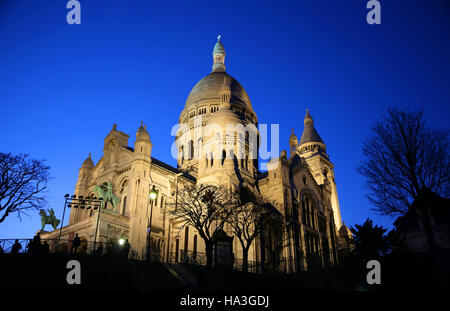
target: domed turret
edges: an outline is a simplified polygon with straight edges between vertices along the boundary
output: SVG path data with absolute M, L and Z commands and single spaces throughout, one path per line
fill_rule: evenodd
M 83 162 L 82 167 L 82 168 L 91 169 L 94 167 L 94 164 L 91 158 L 91 153 L 89 153 L 89 155 L 87 159 Z
M 306 113 L 304 120 L 304 126 L 305 126 L 300 142 L 300 147 L 302 144 L 311 143 L 319 143 L 324 144 L 323 140 L 321 138 L 314 127 L 313 119 L 312 118 L 310 114 L 308 109 L 307 108 Z
M 143 140 L 150 141 L 150 136 L 146 129 L 146 127 L 143 123 L 143 121 L 141 121 L 141 125 L 138 129 L 136 135 L 136 140 Z
M 134 152 L 142 158 L 149 159 L 151 155 L 152 144 L 150 140 L 150 136 L 146 129 L 146 127 L 141 120 L 141 124 L 137 131 Z
M 298 140 L 296 135 L 295 134 L 293 129 L 291 129 L 291 134 L 289 138 L 290 154 L 292 157 L 295 154 L 298 146 Z

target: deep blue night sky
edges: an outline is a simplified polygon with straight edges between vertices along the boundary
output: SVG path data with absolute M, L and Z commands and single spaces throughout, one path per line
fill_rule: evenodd
M 448 128 L 450 85 L 450 46 L 449 24 L 450 2 L 445 0 L 381 0 L 381 25 L 367 25 L 366 20 L 366 0 L 262 1 L 186 1 L 182 2 L 137 0 L 81 0 L 81 25 L 67 25 L 66 20 L 66 0 L 0 0 L 0 152 L 29 153 L 32 157 L 47 159 L 53 178 L 48 187 L 49 207 L 54 207 L 58 217 L 62 216 L 65 193 L 73 193 L 80 165 L 91 151 L 95 164 L 102 156 L 103 140 L 114 124 L 130 135 L 129 145 L 133 146 L 136 132 L 141 120 L 145 121 L 153 143 L 152 156 L 176 166 L 169 153 L 173 139 L 169 131 L 177 121 L 190 90 L 200 79 L 211 71 L 213 46 L 219 33 L 225 47 L 227 72 L 238 80 L 246 89 L 260 123 L 280 123 L 280 149 L 289 149 L 288 142 L 291 127 L 300 139 L 306 107 L 310 109 L 316 128 L 324 141 L 334 164 L 342 217 L 346 224 L 353 225 L 370 217 L 383 226 L 392 227 L 392 218 L 376 216 L 365 196 L 364 178 L 356 173 L 355 168 L 362 159 L 362 142 L 370 133 L 370 127 L 391 106 L 423 108 L 428 125 L 438 128 Z M 0 238 L 31 237 L 40 227 L 40 219 L 36 210 L 20 220 L 12 214 L 0 226 Z

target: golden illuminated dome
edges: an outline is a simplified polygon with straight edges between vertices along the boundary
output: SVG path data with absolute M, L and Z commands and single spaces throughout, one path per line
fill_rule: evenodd
M 227 99 L 231 106 L 230 109 L 242 120 L 247 120 L 243 123 L 251 122 L 257 125 L 257 118 L 254 112 L 248 95 L 244 88 L 236 79 L 225 72 L 225 50 L 219 36 L 213 51 L 213 71 L 200 80 L 192 89 L 186 101 L 184 109 L 180 116 L 180 123 L 187 123 L 197 116 L 202 116 L 206 120 L 213 116 L 213 114 L 217 113 L 223 100 L 221 92 L 225 89 L 230 92 Z
M 200 104 L 213 101 L 219 102 L 220 100 L 219 94 L 224 82 L 224 77 L 231 92 L 231 97 L 230 101 L 234 103 L 239 103 L 243 105 L 248 109 L 252 109 L 250 100 L 245 90 L 239 82 L 225 72 L 218 71 L 210 73 L 198 82 L 191 91 L 186 101 L 185 110 L 196 104 Z

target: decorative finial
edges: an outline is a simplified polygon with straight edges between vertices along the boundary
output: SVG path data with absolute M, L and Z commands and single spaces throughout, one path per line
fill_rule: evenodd
M 294 134 L 294 131 L 292 127 L 291 129 L 291 133 Z
M 309 109 L 307 107 L 306 112 L 309 112 Z
M 143 120 L 141 120 L 141 127 L 143 127 Z
M 89 153 L 89 158 L 91 158 L 91 153 Z
M 217 38 L 218 40 L 219 42 L 221 38 L 221 37 L 220 33 Z
M 113 124 L 113 130 L 116 130 L 117 126 L 117 124 Z

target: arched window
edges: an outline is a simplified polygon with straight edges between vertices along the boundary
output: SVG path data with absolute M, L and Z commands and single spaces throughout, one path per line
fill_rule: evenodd
M 178 262 L 179 258 L 179 239 L 176 239 L 175 252 L 175 262 Z
M 185 236 L 184 247 L 184 251 L 186 252 L 188 251 L 188 247 L 189 233 L 189 229 L 188 225 L 185 229 Z
M 214 159 L 212 151 L 210 154 L 210 160 L 211 158 L 210 165 L 212 167 L 213 167 Z
M 181 164 L 185 163 L 184 162 L 184 146 L 181 146 L 181 151 L 180 149 L 181 155 Z
M 127 196 L 124 196 L 123 200 L 122 215 L 124 216 L 128 216 L 127 205 Z
M 223 149 L 222 154 L 221 164 L 224 165 L 224 163 L 226 156 L 226 151 L 224 150 Z
M 165 200 L 165 196 L 163 195 L 162 194 L 161 199 L 160 208 L 164 208 Z
M 201 157 L 203 141 L 202 138 L 199 138 L 197 141 L 197 145 L 196 150 L 197 150 L 196 154 L 195 154 L 197 158 L 200 158 Z
M 196 253 L 197 251 L 197 235 L 194 235 L 193 244 L 193 252 Z
M 192 160 L 194 157 L 194 145 L 193 140 L 190 140 L 188 146 L 188 153 L 189 155 L 188 160 Z

